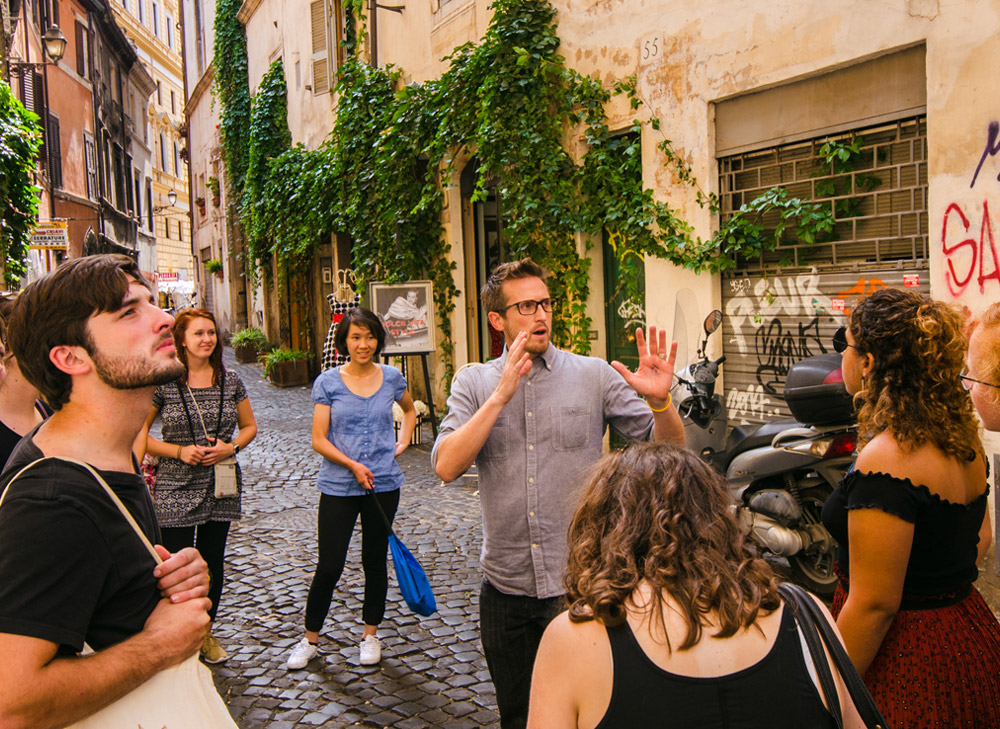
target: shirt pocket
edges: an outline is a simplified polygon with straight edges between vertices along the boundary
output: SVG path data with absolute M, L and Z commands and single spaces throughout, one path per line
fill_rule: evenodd
M 353 435 L 362 436 L 368 434 L 372 428 L 372 420 L 369 414 L 361 408 L 350 408 L 341 403 L 335 403 L 331 409 L 330 432 L 345 435 Z
M 497 419 L 489 436 L 479 454 L 479 459 L 486 461 L 499 460 L 507 457 L 509 449 L 509 416 L 504 415 L 500 415 Z
M 554 445 L 556 451 L 568 451 L 581 449 L 587 446 L 589 442 L 590 412 L 588 408 L 580 406 L 565 406 L 553 408 L 555 427 L 557 436 Z

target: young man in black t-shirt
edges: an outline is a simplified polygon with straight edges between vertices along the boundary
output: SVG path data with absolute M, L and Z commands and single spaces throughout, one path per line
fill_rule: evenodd
M 208 573 L 204 562 L 193 548 L 172 555 L 157 545 L 163 563 L 158 566 L 102 487 L 84 467 L 51 459 L 28 469 L 8 487 L 0 511 L 0 725 L 36 728 L 68 726 L 118 699 L 161 671 L 196 653 L 208 626 Z M 150 541 L 158 542 L 159 534 L 149 496 L 135 467 L 130 448 L 148 410 L 154 388 L 183 374 L 170 336 L 171 318 L 156 306 L 153 292 L 130 257 L 107 255 L 75 259 L 23 290 L 10 317 L 8 341 L 22 371 L 57 412 L 20 442 L 0 479 L 1 491 L 21 468 L 42 457 L 70 458 L 92 464 L 124 503 Z M 85 642 L 97 652 L 84 657 L 76 656 Z

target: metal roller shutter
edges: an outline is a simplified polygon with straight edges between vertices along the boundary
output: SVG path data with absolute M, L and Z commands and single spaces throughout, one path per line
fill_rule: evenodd
M 776 252 L 759 261 L 749 262 L 723 276 L 723 351 L 727 358 L 723 371 L 729 425 L 758 424 L 790 415 L 783 398 L 784 380 L 790 366 L 802 358 L 830 351 L 833 332 L 845 323 L 853 302 L 879 288 L 911 286 L 925 293 L 929 292 L 927 202 L 926 119 L 922 117 L 855 131 L 844 139 L 862 138 L 862 152 L 852 173 L 826 176 L 815 155 L 824 138 L 720 159 L 723 216 L 772 187 L 781 184 L 803 199 L 821 199 L 815 187 L 838 177 L 841 194 L 832 196 L 836 219 L 835 240 L 810 246 L 801 244 L 787 233 Z

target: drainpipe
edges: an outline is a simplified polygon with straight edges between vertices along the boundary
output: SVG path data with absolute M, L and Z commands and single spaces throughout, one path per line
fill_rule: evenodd
M 102 125 L 100 121 L 100 102 L 96 72 L 98 60 L 95 54 L 91 54 L 89 73 L 92 90 L 92 103 L 94 119 L 94 131 L 95 153 L 97 164 L 98 182 L 97 186 L 98 220 L 99 229 L 96 236 L 100 244 L 104 235 L 104 200 L 103 189 L 107 179 L 104 167 L 104 137 Z M 97 39 L 97 35 L 94 19 L 94 10 L 88 10 L 88 29 L 92 38 Z M 100 46 L 103 52 L 108 52 L 103 43 L 92 43 L 91 47 Z

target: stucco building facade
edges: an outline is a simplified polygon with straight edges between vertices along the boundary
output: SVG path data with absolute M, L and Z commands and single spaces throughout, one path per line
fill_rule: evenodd
M 113 0 L 110 5 L 115 17 L 151 76 L 152 88 L 144 99 L 129 100 L 140 123 L 134 129 L 135 141 L 148 150 L 147 161 L 131 183 L 138 190 L 143 202 L 142 226 L 155 238 L 156 254 L 154 270 L 157 278 L 164 280 L 163 291 L 169 291 L 169 284 L 179 281 L 191 281 L 195 274 L 191 248 L 186 141 L 183 128 L 185 98 L 181 56 L 182 40 L 178 0 Z M 176 198 L 171 204 L 171 190 Z
M 987 92 L 1000 48 L 1000 1 L 900 0 L 883 4 L 844 0 L 792 3 L 596 0 L 554 0 L 562 53 L 570 67 L 610 85 L 633 75 L 642 105 L 637 112 L 621 97 L 608 106 L 611 130 L 627 133 L 635 120 L 659 119 L 659 131 L 646 124 L 640 132 L 643 183 L 693 225 L 696 235 L 708 240 L 727 216 L 776 185 L 803 199 L 829 199 L 835 215 L 834 235 L 812 247 L 786 235 L 776 256 L 744 261 L 723 275 L 697 274 L 651 258 L 644 263 L 645 300 L 608 303 L 616 275 L 606 239 L 578 240 L 579 254 L 592 258 L 589 337 L 594 355 L 620 359 L 632 346 L 627 332 L 642 322 L 672 328 L 693 356 L 702 317 L 715 307 L 725 312 L 722 334 L 709 341 L 711 355 L 727 354 L 722 383 L 731 425 L 759 423 L 787 413 L 782 396 L 788 367 L 802 357 L 831 350 L 830 337 L 858 297 L 882 286 L 912 287 L 976 313 L 1000 298 L 1000 249 L 994 232 L 1000 207 L 1000 106 Z M 344 12 L 338 0 L 246 0 L 239 16 L 247 29 L 251 91 L 275 58 L 284 59 L 292 139 L 314 149 L 330 130 L 336 103 L 329 84 L 336 67 Z M 473 200 L 469 183 L 472 149 L 456 161 L 453 179 L 443 181 L 443 229 L 456 265 L 454 282 L 461 293 L 452 317 L 456 367 L 497 354 L 475 294 L 484 274 L 502 255 L 501 199 Z M 447 68 L 445 57 L 462 44 L 482 39 L 491 18 L 487 0 L 432 0 L 386 7 L 367 5 L 370 61 L 399 68 L 403 85 L 439 77 Z M 350 257 L 349 242 L 335 239 L 314 258 L 315 293 L 332 292 Z M 698 204 L 696 188 L 682 183 L 658 146 L 665 138 L 689 165 L 701 191 L 719 195 L 721 216 Z M 847 168 L 832 173 L 820 163 L 827 140 L 854 147 Z M 1000 439 L 987 433 L 985 439 L 994 474 L 1000 471 Z M 443 397 L 443 365 L 434 367 L 438 401 Z M 571 134 L 566 144 L 579 156 L 584 141 Z M 314 317 L 319 320 L 324 297 L 317 294 Z M 996 565 L 987 569 L 995 585 Z

